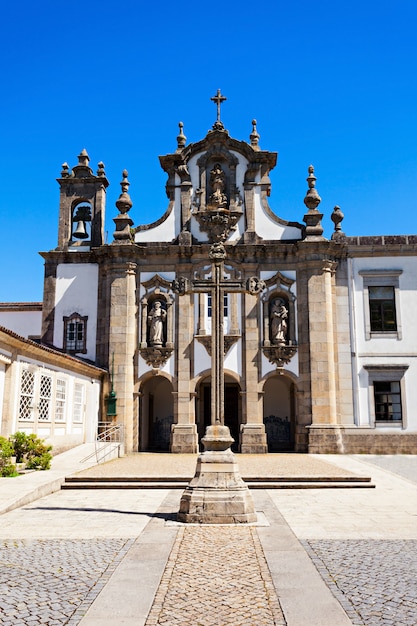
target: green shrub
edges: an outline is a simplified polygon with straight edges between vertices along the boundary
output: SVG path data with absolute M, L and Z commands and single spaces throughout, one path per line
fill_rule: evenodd
M 10 441 L 13 447 L 16 458 L 17 463 L 22 463 L 24 459 L 24 455 L 27 453 L 28 443 L 28 435 L 20 431 L 10 436 Z
M 16 465 L 10 461 L 14 453 L 13 446 L 11 442 L 5 438 L 0 436 L 0 477 L 6 477 L 13 476 L 17 475 L 16 469 Z
M 45 470 L 50 469 L 50 467 L 52 456 L 49 452 L 53 449 L 51 445 L 46 445 L 43 440 L 39 438 L 34 434 L 30 434 L 28 435 L 22 432 L 18 432 L 10 437 L 11 444 L 12 443 L 17 462 L 25 462 L 28 469 L 38 469 Z

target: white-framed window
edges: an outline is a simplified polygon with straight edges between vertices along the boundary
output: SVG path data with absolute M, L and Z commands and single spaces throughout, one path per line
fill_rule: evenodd
M 73 412 L 73 423 L 79 423 L 83 422 L 84 417 L 85 397 L 85 385 L 81 383 L 76 382 L 74 386 Z
M 66 408 L 67 386 L 67 382 L 65 378 L 57 377 L 56 381 L 55 396 L 55 421 L 60 422 L 66 422 Z
M 224 294 L 223 299 L 223 314 L 224 318 L 228 318 L 228 294 Z M 208 294 L 207 299 L 207 315 L 210 320 L 212 317 L 212 298 L 211 294 Z
M 75 312 L 70 316 L 64 316 L 63 320 L 64 326 L 64 351 L 71 354 L 80 353 L 87 353 L 87 324 L 88 316 L 82 316 Z
M 363 280 L 365 335 L 366 341 L 375 338 L 391 338 L 402 339 L 402 334 L 400 310 L 399 278 L 403 271 L 394 269 L 392 270 L 363 270 L 359 272 Z
M 52 389 L 52 385 L 53 379 L 51 375 L 47 374 L 41 374 L 40 379 L 39 393 L 38 408 L 38 420 L 43 422 L 47 421 L 51 421 L 51 409 Z
M 17 417 L 19 422 L 33 422 L 33 428 L 41 424 L 52 426 L 57 423 L 61 428 L 69 419 L 69 411 L 72 410 L 72 422 L 84 423 L 87 394 L 87 388 L 85 382 L 75 378 L 73 385 L 71 381 L 72 375 L 57 371 L 48 369 L 43 366 L 21 361 L 20 366 L 20 378 L 18 391 L 19 395 L 18 402 L 18 413 Z
M 24 421 L 32 421 L 34 418 L 34 406 L 35 384 L 35 373 L 30 369 L 22 369 L 21 373 L 20 384 L 19 410 L 18 419 Z
M 372 425 L 376 427 L 381 426 L 394 426 L 406 427 L 405 396 L 405 384 L 404 375 L 408 368 L 408 365 L 389 366 L 390 365 L 368 365 L 364 367 L 368 374 L 369 403 L 371 420 Z

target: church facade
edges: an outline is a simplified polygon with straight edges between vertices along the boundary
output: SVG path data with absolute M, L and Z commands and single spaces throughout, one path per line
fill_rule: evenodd
M 308 167 L 305 209 L 296 222 L 278 218 L 269 205 L 271 190 L 269 174 L 277 162 L 277 153 L 261 149 L 255 120 L 247 143 L 232 138 L 220 119 L 221 94 L 214 98 L 218 106 L 217 121 L 201 141 L 187 144 L 181 123 L 175 151 L 159 158 L 166 175 L 168 204 L 165 213 L 152 224 L 134 225 L 127 171 L 123 172 L 112 243 L 104 243 L 104 227 L 107 180 L 102 161 L 94 174 L 86 150 L 82 151 L 74 168 L 64 164 L 58 183 L 60 187 L 58 245 L 45 254 L 45 275 L 41 342 L 87 360 L 110 372 L 112 393 L 109 402 L 102 401 L 102 419 L 124 424 L 127 451 L 164 450 L 179 453 L 195 453 L 211 417 L 212 369 L 212 323 L 220 320 L 224 337 L 224 414 L 238 451 L 248 454 L 285 451 L 345 453 L 417 453 L 417 331 L 412 315 L 417 303 L 417 236 L 346 237 L 342 229 L 343 214 L 337 206 L 332 213 L 334 231 L 328 239 L 324 236 L 314 167 Z M 214 302 L 214 292 L 191 287 L 213 279 L 211 257 L 215 245 L 225 249 L 221 302 Z

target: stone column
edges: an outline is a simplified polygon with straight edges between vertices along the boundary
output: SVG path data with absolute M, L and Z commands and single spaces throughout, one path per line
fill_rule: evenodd
M 267 443 L 258 390 L 259 372 L 259 361 L 260 339 L 257 316 L 257 309 L 259 298 L 246 292 L 243 296 L 243 312 L 242 316 L 245 326 L 243 344 L 243 365 L 245 390 L 242 396 L 242 420 L 240 438 L 240 452 L 245 453 L 250 453 L 254 454 L 267 452 Z
M 138 443 L 137 438 L 137 417 L 134 413 L 134 356 L 137 343 L 136 330 L 136 264 L 129 261 L 114 263 L 109 269 L 108 277 L 110 286 L 110 317 L 109 340 L 109 363 L 111 363 L 114 355 L 114 378 L 113 383 L 117 398 L 117 421 L 124 424 L 125 431 L 125 448 L 127 453 L 137 450 Z

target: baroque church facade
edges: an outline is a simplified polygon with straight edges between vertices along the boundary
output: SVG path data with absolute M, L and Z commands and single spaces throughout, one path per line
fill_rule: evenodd
M 261 149 L 255 120 L 247 143 L 231 137 L 220 119 L 221 92 L 216 93 L 217 120 L 202 140 L 188 145 L 181 124 L 175 151 L 159 158 L 167 177 L 166 189 L 168 205 L 164 214 L 152 224 L 134 225 L 127 171 L 123 172 L 112 243 L 105 243 L 104 226 L 108 182 L 102 161 L 94 174 L 85 149 L 72 169 L 65 163 L 58 181 L 60 189 L 58 247 L 43 253 L 45 272 L 41 343 L 88 361 L 109 372 L 111 380 L 102 400 L 101 420 L 124 424 L 126 451 L 170 451 L 174 453 L 195 453 L 211 419 L 212 371 L 212 324 L 221 323 L 224 340 L 224 414 L 238 451 L 248 454 L 285 451 L 345 453 L 417 452 L 417 332 L 412 313 L 417 303 L 417 236 L 346 237 L 342 229 L 343 214 L 337 206 L 332 213 L 334 231 L 328 239 L 324 236 L 314 167 L 308 167 L 304 214 L 299 221 L 287 221 L 277 216 L 269 205 L 271 186 L 269 174 L 277 162 L 277 153 Z M 215 302 L 213 290 L 192 287 L 213 280 L 211 256 L 215 245 L 224 250 L 221 302 Z

